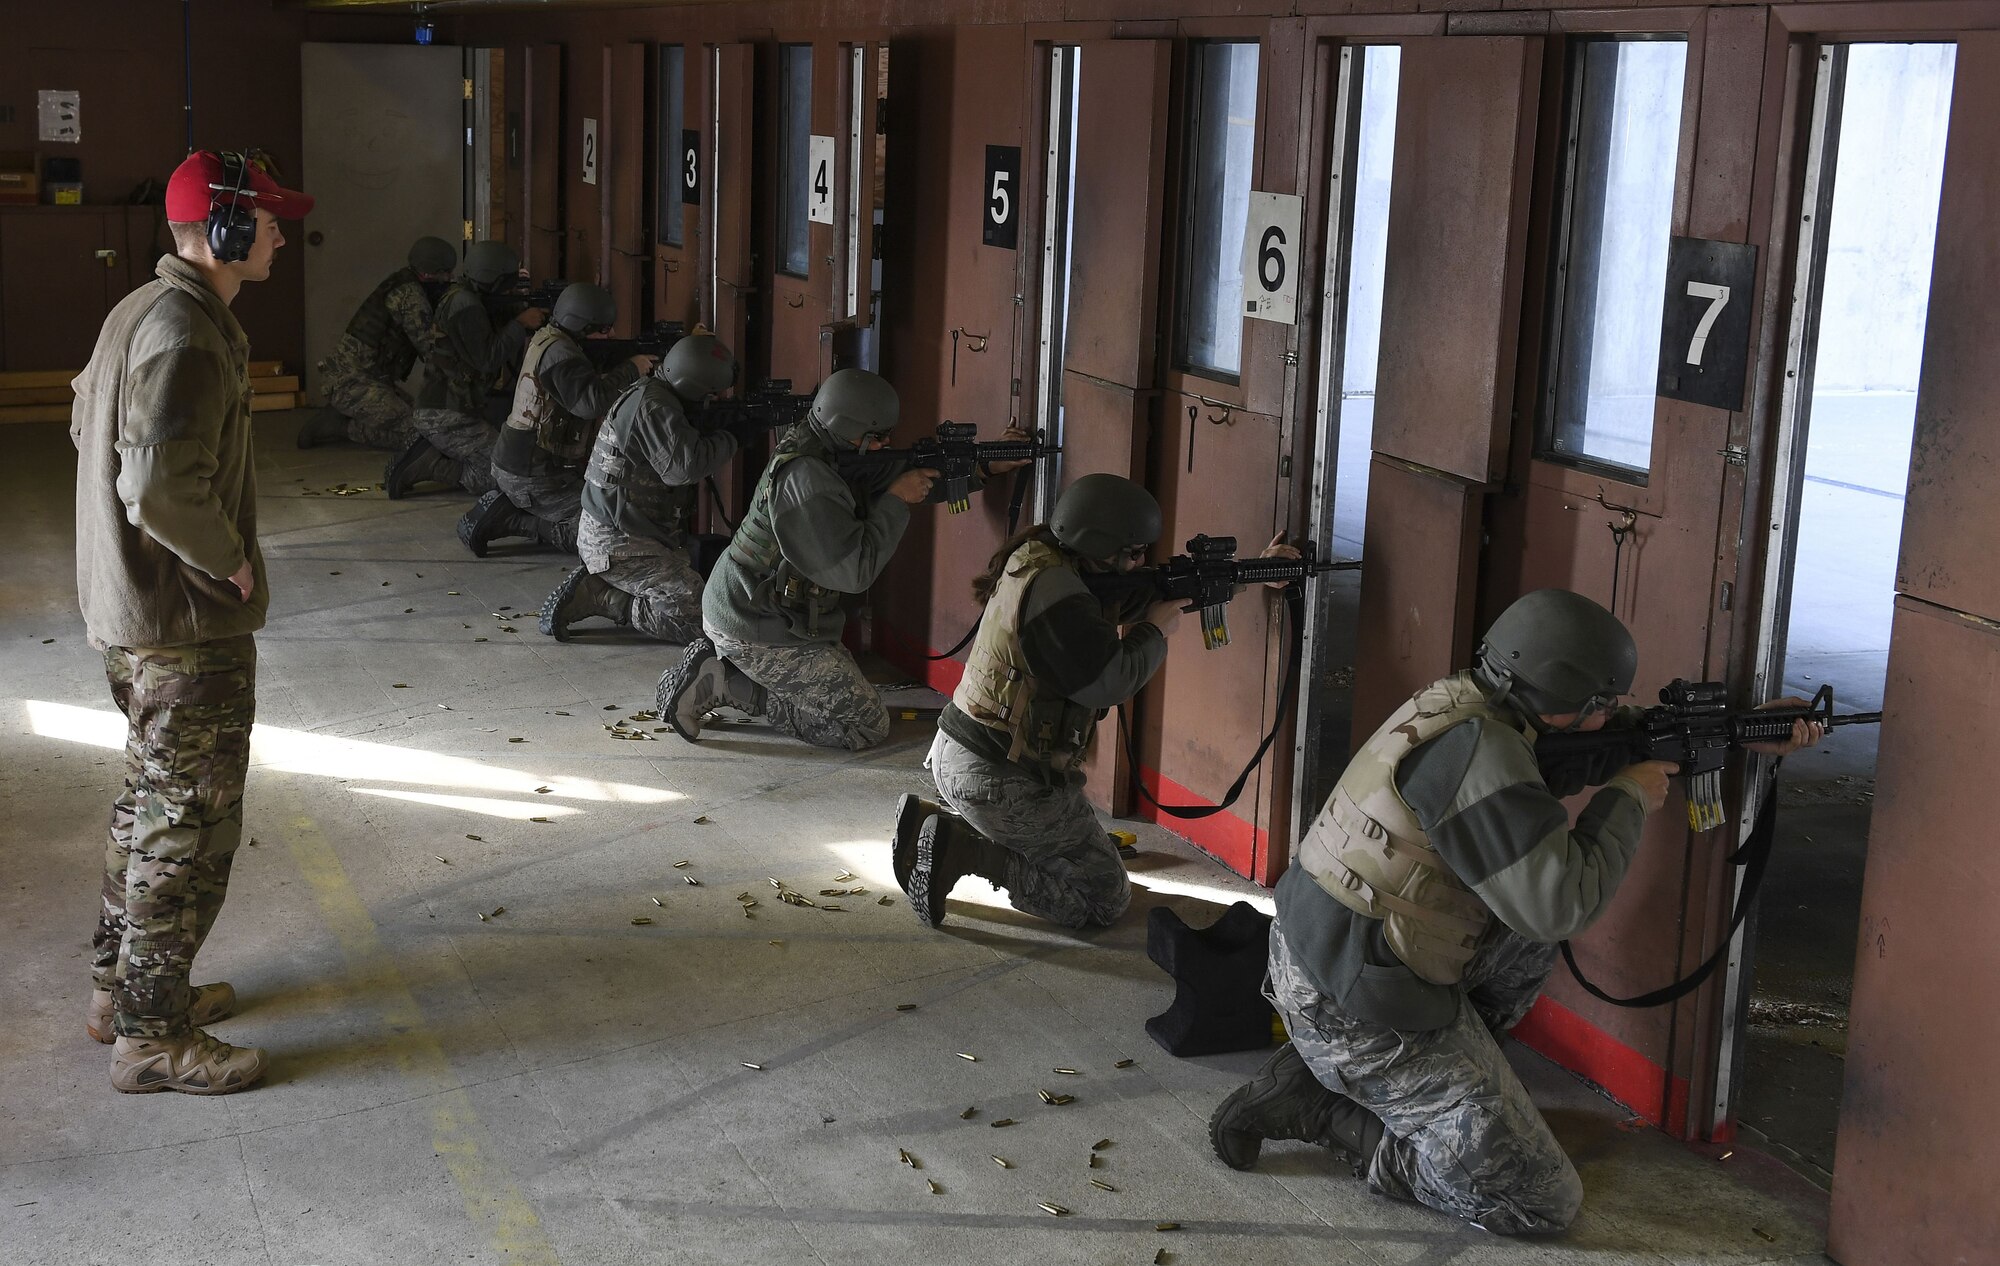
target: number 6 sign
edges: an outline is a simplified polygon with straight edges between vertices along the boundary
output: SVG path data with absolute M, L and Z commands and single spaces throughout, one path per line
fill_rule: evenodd
M 1242 260 L 1243 308 L 1245 317 L 1287 324 L 1295 324 L 1303 206 L 1299 196 L 1252 191 L 1249 196 Z
M 1732 411 L 1742 408 L 1749 345 L 1751 300 L 1754 290 L 1757 251 L 1753 245 L 1676 237 L 1670 242 L 1660 348 L 1658 395 Z

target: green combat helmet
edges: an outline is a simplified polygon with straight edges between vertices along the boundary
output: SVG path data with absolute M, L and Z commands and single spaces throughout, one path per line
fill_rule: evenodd
M 895 428 L 899 415 L 898 396 L 893 386 L 878 374 L 865 370 L 850 368 L 836 371 L 817 390 L 808 417 L 810 426 L 837 450 L 859 450 L 870 438 L 885 437 Z
M 409 251 L 407 262 L 412 271 L 425 276 L 448 276 L 458 264 L 458 252 L 451 244 L 438 237 L 426 236 L 418 238 Z
M 1533 591 L 1517 599 L 1493 623 L 1476 653 L 1477 669 L 1485 684 L 1503 699 L 1511 698 L 1529 712 L 1544 715 L 1584 713 L 1629 691 L 1636 671 L 1637 651 L 1630 632 L 1615 616 L 1592 600 L 1567 590 L 1551 588 Z
M 617 307 L 614 297 L 606 288 L 592 283 L 576 282 L 565 287 L 556 300 L 551 317 L 555 326 L 572 334 L 582 335 L 597 329 L 607 329 L 617 322 Z
M 1163 527 L 1160 507 L 1152 494 L 1135 482 L 1116 475 L 1099 473 L 1082 476 L 1060 495 L 1050 520 L 1050 527 L 1063 547 L 1085 559 L 1108 563 L 1122 552 L 1150 545 L 1157 540 Z
M 503 242 L 485 240 L 474 243 L 467 251 L 464 263 L 464 275 L 476 287 L 490 290 L 502 280 L 517 273 L 520 265 L 519 255 L 512 247 Z
M 666 383 L 676 396 L 689 403 L 700 403 L 728 389 L 736 379 L 736 362 L 730 350 L 713 334 L 698 332 L 679 339 L 655 368 L 655 377 Z

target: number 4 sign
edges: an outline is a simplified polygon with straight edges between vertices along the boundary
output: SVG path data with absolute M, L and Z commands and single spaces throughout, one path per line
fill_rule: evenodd
M 810 222 L 833 224 L 832 195 L 834 180 L 835 142 L 833 137 L 814 135 L 809 137 L 808 156 L 808 209 Z
M 1242 260 L 1244 315 L 1249 318 L 1289 324 L 1296 323 L 1298 262 L 1300 255 L 1303 203 L 1299 196 L 1252 191 L 1249 196 Z
M 1676 237 L 1670 243 L 1660 349 L 1658 395 L 1735 412 L 1743 406 L 1757 251 L 1753 245 Z

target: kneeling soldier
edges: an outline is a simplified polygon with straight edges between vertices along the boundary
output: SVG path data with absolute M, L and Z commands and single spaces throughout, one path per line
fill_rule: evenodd
M 1310 1141 L 1342 1153 L 1378 1193 L 1425 1204 L 1501 1234 L 1560 1231 L 1574 1220 L 1584 1195 L 1579 1176 L 1500 1050 L 1499 1039 L 1527 1014 L 1553 968 L 1560 942 L 1587 929 L 1609 905 L 1639 844 L 1645 817 L 1661 806 L 1674 765 L 1650 760 L 1614 772 L 1574 824 L 1538 768 L 1533 743 L 1542 732 L 1602 729 L 1614 700 L 1631 688 L 1637 652 L 1626 627 L 1594 601 L 1553 588 L 1520 597 L 1493 623 L 1473 667 L 1426 687 L 1389 717 L 1353 758 L 1278 885 L 1266 990 L 1292 1035 L 1254 1080 L 1224 1099 L 1209 1123 L 1212 1147 L 1232 1168 L 1249 1169 L 1266 1138 Z M 1819 726 L 1800 721 L 1789 742 L 1755 747 L 1778 756 L 1819 740 Z
M 836 465 L 840 453 L 879 448 L 898 420 L 898 396 L 886 379 L 865 370 L 843 368 L 820 386 L 807 418 L 785 431 L 753 494 L 740 526 L 705 587 L 702 606 L 705 636 L 690 643 L 682 662 L 662 675 L 657 692 L 658 714 L 685 739 L 697 742 L 707 714 L 723 706 L 766 717 L 782 730 L 811 744 L 861 750 L 881 742 L 889 732 L 889 716 L 876 691 L 841 643 L 843 596 L 864 592 L 884 570 L 909 521 L 910 507 L 927 499 L 936 472 L 917 468 L 849 478 Z
M 300 430 L 297 445 L 303 449 L 343 439 L 372 447 L 395 450 L 406 447 L 414 437 L 411 400 L 401 385 L 421 359 L 429 355 L 433 340 L 434 306 L 458 262 L 457 251 L 441 238 L 419 237 L 408 253 L 406 266 L 389 275 L 361 302 L 332 353 L 318 364 L 324 396 L 332 411 Z
M 568 553 L 575 551 L 584 482 L 581 467 L 590 454 L 600 422 L 615 398 L 626 388 L 652 371 L 656 357 L 636 354 L 600 374 L 580 341 L 589 334 L 607 329 L 617 321 L 616 303 L 607 289 L 590 283 L 573 283 L 558 297 L 552 318 L 529 343 L 516 384 L 513 408 L 493 450 L 492 471 L 496 489 L 484 495 L 459 521 L 458 537 L 475 556 L 483 556 L 491 540 L 524 535 Z
M 651 377 L 626 390 L 613 404 L 598 435 L 585 471 L 577 546 L 583 565 L 570 572 L 540 608 L 540 632 L 565 641 L 575 620 L 598 615 L 664 641 L 688 644 L 701 636 L 702 577 L 691 561 L 689 526 L 700 482 L 722 467 L 738 451 L 739 439 L 726 430 L 703 434 L 690 423 L 687 411 L 732 386 L 737 368 L 733 356 L 712 334 L 698 333 L 677 341 Z

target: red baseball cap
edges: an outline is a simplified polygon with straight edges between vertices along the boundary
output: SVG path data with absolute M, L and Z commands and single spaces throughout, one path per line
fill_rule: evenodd
M 186 158 L 174 171 L 168 183 L 165 200 L 166 218 L 175 222 L 205 222 L 214 203 L 228 199 L 238 184 L 219 153 L 199 150 Z M 279 186 L 254 159 L 245 163 L 240 198 L 283 219 L 296 220 L 307 216 L 314 206 L 313 196 Z

